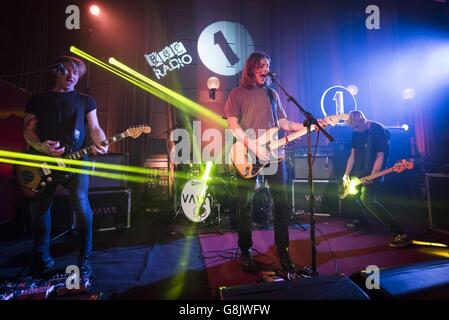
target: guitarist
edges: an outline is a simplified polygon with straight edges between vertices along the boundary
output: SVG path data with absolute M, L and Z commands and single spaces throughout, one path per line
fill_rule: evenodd
M 390 131 L 383 125 L 376 122 L 367 120 L 362 111 L 356 110 L 350 112 L 347 122 L 348 126 L 353 129 L 351 153 L 347 161 L 346 169 L 343 178 L 343 183 L 349 183 L 351 176 L 359 178 L 373 174 L 385 169 L 388 158 L 390 146 Z M 389 246 L 396 248 L 405 247 L 411 244 L 411 240 L 408 237 L 400 228 L 387 209 L 378 202 L 376 196 L 380 189 L 383 181 L 383 176 L 364 184 L 361 189 L 356 200 L 362 211 L 357 219 L 347 224 L 348 228 L 363 231 L 368 231 L 369 223 L 367 216 L 370 214 L 377 218 L 382 224 L 388 227 L 393 236 Z
M 55 58 L 55 67 L 52 71 L 55 81 L 54 87 L 50 92 L 33 95 L 27 104 L 24 122 L 24 137 L 30 147 L 30 152 L 59 157 L 68 153 L 77 151 L 83 147 L 88 133 L 95 144 L 93 154 L 106 154 L 109 148 L 98 143 L 106 138 L 97 118 L 96 103 L 92 97 L 82 94 L 75 90 L 75 86 L 86 71 L 85 64 L 78 58 L 67 56 Z M 50 210 L 53 200 L 56 184 L 50 184 L 44 189 L 42 194 L 36 199 L 31 200 L 30 206 L 33 242 L 33 261 L 31 271 L 33 277 L 40 277 L 51 269 L 55 263 L 50 253 L 50 237 L 51 223 Z M 90 277 L 92 269 L 89 257 L 92 249 L 92 212 L 88 198 L 89 175 L 76 174 L 63 184 L 70 192 L 70 199 L 77 216 L 77 224 L 80 241 L 80 250 L 78 260 L 81 277 Z
M 240 86 L 232 90 L 226 102 L 224 109 L 224 118 L 228 120 L 228 125 L 233 131 L 235 137 L 240 141 L 262 161 L 268 161 L 270 157 L 267 149 L 263 146 L 258 146 L 255 140 L 260 133 L 276 126 L 287 131 L 296 131 L 304 128 L 302 124 L 287 120 L 285 112 L 276 91 L 269 87 L 266 76 L 270 69 L 270 57 L 264 52 L 255 52 L 249 56 L 245 63 L 242 73 Z M 286 184 L 287 178 L 285 160 L 270 166 L 270 175 L 264 170 L 265 177 L 268 181 L 274 204 L 274 226 L 275 242 L 282 269 L 289 272 L 294 269 L 288 250 L 289 243 L 288 226 L 289 207 L 287 201 L 287 188 Z M 238 234 L 238 244 L 241 252 L 240 262 L 243 269 L 249 271 L 255 271 L 251 253 L 252 241 L 252 200 L 256 182 L 256 178 L 250 179 L 244 179 L 237 175 L 238 179 L 236 184 L 239 197 Z

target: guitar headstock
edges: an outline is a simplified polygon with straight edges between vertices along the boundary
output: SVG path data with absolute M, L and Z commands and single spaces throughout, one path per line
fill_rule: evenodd
M 349 119 L 349 114 L 336 114 L 338 115 L 333 115 L 325 117 L 323 120 L 327 125 L 331 125 L 334 126 L 338 124 L 340 124 Z
M 138 137 L 143 133 L 148 134 L 151 132 L 151 127 L 144 125 L 138 125 L 140 126 L 131 127 L 126 130 L 126 134 L 134 139 Z
M 396 171 L 394 172 L 399 173 L 405 171 L 406 169 L 410 170 L 414 168 L 414 162 L 403 159 L 400 162 L 396 163 L 393 167 L 393 171 Z

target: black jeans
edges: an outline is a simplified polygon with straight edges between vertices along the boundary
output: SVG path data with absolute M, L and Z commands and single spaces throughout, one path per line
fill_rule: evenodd
M 277 247 L 283 249 L 288 247 L 289 243 L 288 227 L 289 225 L 289 211 L 287 192 L 287 178 L 285 162 L 281 161 L 278 165 L 277 174 L 264 176 L 268 182 L 274 205 L 273 209 L 274 223 L 275 243 Z M 251 179 L 245 179 L 239 176 L 236 182 L 236 188 L 239 197 L 237 226 L 239 239 L 238 244 L 241 250 L 249 250 L 252 246 L 252 225 L 253 203 L 252 201 L 255 190 L 256 183 L 255 178 Z
M 80 256 L 89 256 L 92 250 L 92 210 L 88 198 L 89 176 L 82 174 L 76 174 L 71 179 L 62 184 L 68 189 L 70 195 L 70 199 L 73 210 L 76 212 L 77 230 L 79 234 L 80 246 Z M 31 222 L 31 226 L 33 241 L 33 252 L 36 257 L 44 261 L 48 261 L 51 257 L 49 249 L 50 245 L 51 221 L 51 207 L 53 203 L 55 189 L 57 184 L 48 185 L 39 198 L 32 200 L 30 204 Z
M 401 234 L 402 231 L 397 223 L 391 215 L 389 211 L 381 204 L 377 200 L 377 196 L 381 183 L 373 183 L 366 185 L 362 186 L 359 196 L 356 200 L 357 204 L 361 207 L 362 213 L 359 218 L 361 225 L 368 225 L 368 214 L 372 215 L 376 218 L 385 226 L 386 226 L 393 235 Z

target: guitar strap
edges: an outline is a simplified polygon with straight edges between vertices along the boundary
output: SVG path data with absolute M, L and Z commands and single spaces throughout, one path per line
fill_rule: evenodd
M 372 159 L 373 139 L 373 131 L 370 126 L 370 128 L 368 131 L 366 144 L 365 153 L 365 158 L 363 170 L 363 176 L 372 174 L 371 173 L 371 172 L 373 164 L 371 160 Z
M 87 103 L 88 99 L 81 96 L 78 97 L 83 100 L 85 100 L 78 104 L 83 106 L 77 112 L 76 118 L 73 129 L 69 132 L 70 137 L 67 137 L 69 141 L 70 144 L 71 142 L 71 149 L 69 153 L 71 153 L 78 150 L 73 150 L 73 145 L 78 142 L 78 140 L 82 139 L 85 140 L 85 134 L 87 129 L 86 127 L 86 123 L 85 119 L 86 117 Z M 80 128 L 82 128 L 84 135 L 81 135 Z M 84 140 L 80 148 L 84 147 L 84 145 L 85 141 Z
M 275 124 L 275 126 L 279 128 L 278 117 L 277 118 L 276 105 L 276 100 L 274 96 L 273 89 L 269 88 L 267 88 L 267 93 L 269 97 L 270 100 L 273 117 Z

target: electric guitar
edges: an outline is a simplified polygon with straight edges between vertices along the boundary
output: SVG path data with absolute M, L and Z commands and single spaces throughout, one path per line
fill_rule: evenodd
M 42 193 L 46 186 L 52 183 L 59 183 L 72 177 L 73 173 L 64 170 L 71 166 L 61 161 L 50 162 L 50 165 L 59 167 L 61 170 L 53 169 L 55 168 L 50 169 L 47 162 L 36 163 L 36 166 L 18 165 L 14 165 L 13 170 L 15 180 L 21 192 L 25 197 L 34 198 L 38 196 Z M 132 127 L 121 133 L 100 142 L 101 145 L 106 146 L 112 144 L 128 137 L 137 138 L 143 133 L 147 134 L 151 132 L 151 127 L 142 125 L 136 127 Z M 93 144 L 77 151 L 64 156 L 65 159 L 76 160 L 80 159 L 86 155 L 92 154 Z
M 360 185 L 373 180 L 380 177 L 393 172 L 400 173 L 406 170 L 406 169 L 410 170 L 414 168 L 414 164 L 413 161 L 408 161 L 403 159 L 391 167 L 371 175 L 360 178 L 351 178 L 350 181 L 343 182 L 339 196 L 340 199 L 344 199 L 350 194 L 356 194 L 358 191 L 356 187 Z
M 278 139 L 278 134 L 279 128 L 275 127 L 268 130 L 256 140 L 257 146 L 264 146 L 268 151 L 270 155 L 270 159 L 264 162 L 260 161 L 253 152 L 249 150 L 242 142 L 238 141 L 231 146 L 231 160 L 239 175 L 247 179 L 252 178 L 260 174 L 264 167 L 279 162 L 284 159 L 283 146 L 290 142 L 307 134 L 307 129 L 306 127 L 287 136 L 281 139 Z M 333 126 L 348 119 L 350 115 L 344 114 L 339 114 L 326 117 L 323 120 L 328 124 Z M 317 130 L 315 126 L 312 126 L 311 131 Z

